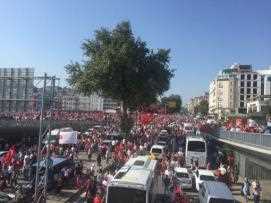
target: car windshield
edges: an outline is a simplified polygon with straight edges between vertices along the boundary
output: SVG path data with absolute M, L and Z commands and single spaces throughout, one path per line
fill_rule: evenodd
M 204 175 L 200 175 L 200 180 L 209 181 L 215 181 L 215 177 L 213 176 Z
M 110 203 L 125 203 L 129 202 L 134 203 L 145 203 L 146 201 L 146 192 L 142 190 L 135 189 L 129 188 L 113 187 L 109 187 L 108 194 L 108 198 L 107 202 Z
M 162 150 L 158 148 L 154 148 L 150 151 L 153 153 L 160 153 L 158 154 L 162 153 Z
M 177 172 L 176 175 L 177 178 L 189 178 L 189 175 L 186 173 Z
M 168 141 L 168 137 L 160 137 L 159 136 L 158 141 L 167 142 Z
M 211 198 L 209 202 L 212 203 L 234 203 L 235 201 L 234 200 L 230 200 L 218 198 Z
M 188 146 L 188 151 L 203 152 L 205 152 L 205 143 L 201 141 L 189 141 Z

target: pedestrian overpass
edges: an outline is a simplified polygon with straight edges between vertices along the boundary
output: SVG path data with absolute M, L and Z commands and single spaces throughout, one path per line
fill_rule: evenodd
M 239 169 L 240 176 L 244 177 L 248 177 L 252 179 L 271 180 L 271 134 L 251 133 L 235 132 L 227 131 L 221 128 L 214 133 L 213 132 L 212 138 L 216 139 L 219 143 L 223 143 L 224 146 L 231 150 L 235 152 L 236 159 Z

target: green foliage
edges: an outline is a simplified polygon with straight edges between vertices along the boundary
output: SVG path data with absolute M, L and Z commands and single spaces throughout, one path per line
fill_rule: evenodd
M 159 95 L 169 89 L 170 80 L 173 76 L 173 71 L 169 66 L 169 56 L 170 50 L 166 49 L 159 49 L 156 51 L 149 49 L 144 41 L 134 36 L 129 22 L 122 22 L 115 27 L 112 31 L 104 28 L 96 30 L 94 39 L 86 39 L 82 45 L 84 56 L 84 60 L 81 64 L 77 62 L 69 64 L 65 67 L 69 77 L 68 81 L 71 85 L 84 94 L 89 95 L 94 92 L 107 96 L 122 102 L 123 108 L 123 119 L 127 120 L 127 108 L 136 108 L 139 106 L 153 103 Z
M 202 100 L 199 105 L 195 107 L 195 112 L 196 114 L 200 113 L 202 115 L 206 115 L 208 114 L 209 106 L 208 101 L 204 100 Z
M 182 105 L 182 100 L 180 96 L 181 95 L 173 95 L 173 94 L 168 97 L 164 97 L 161 99 L 161 103 L 165 108 L 166 106 L 166 111 L 169 113 L 179 113 L 181 109 Z

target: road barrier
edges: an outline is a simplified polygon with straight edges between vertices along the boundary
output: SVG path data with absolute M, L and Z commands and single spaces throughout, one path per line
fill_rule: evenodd
M 258 147 L 262 147 L 266 148 L 271 149 L 271 134 L 255 133 L 239 132 L 235 132 L 227 131 L 221 128 L 220 129 L 219 128 L 215 134 L 214 132 L 214 136 L 219 137 L 217 138 L 225 139 L 238 142 L 244 144 L 253 145 Z

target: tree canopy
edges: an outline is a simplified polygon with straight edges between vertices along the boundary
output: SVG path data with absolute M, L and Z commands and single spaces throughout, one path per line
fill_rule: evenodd
M 170 49 L 159 49 L 155 51 L 147 47 L 147 44 L 139 38 L 136 38 L 133 33 L 129 22 L 120 22 L 112 31 L 104 28 L 95 31 L 94 39 L 87 39 L 83 42 L 82 46 L 84 57 L 83 63 L 73 62 L 65 66 L 69 77 L 68 82 L 74 87 L 81 92 L 87 95 L 91 94 L 95 92 L 119 101 L 122 103 L 124 119 L 127 119 L 127 108 L 136 108 L 141 105 L 152 104 L 158 96 L 169 89 L 170 80 L 174 75 L 174 71 L 169 67 L 170 55 Z
M 181 108 L 182 104 L 182 100 L 180 96 L 181 95 L 175 95 L 173 94 L 167 97 L 163 97 L 161 100 L 161 104 L 165 107 L 167 112 L 170 113 L 180 113 Z
M 199 106 L 198 104 L 195 108 L 195 113 L 199 113 L 203 115 L 207 115 L 208 113 L 209 108 L 209 104 L 208 101 L 204 100 L 202 100 L 201 102 L 200 100 Z

